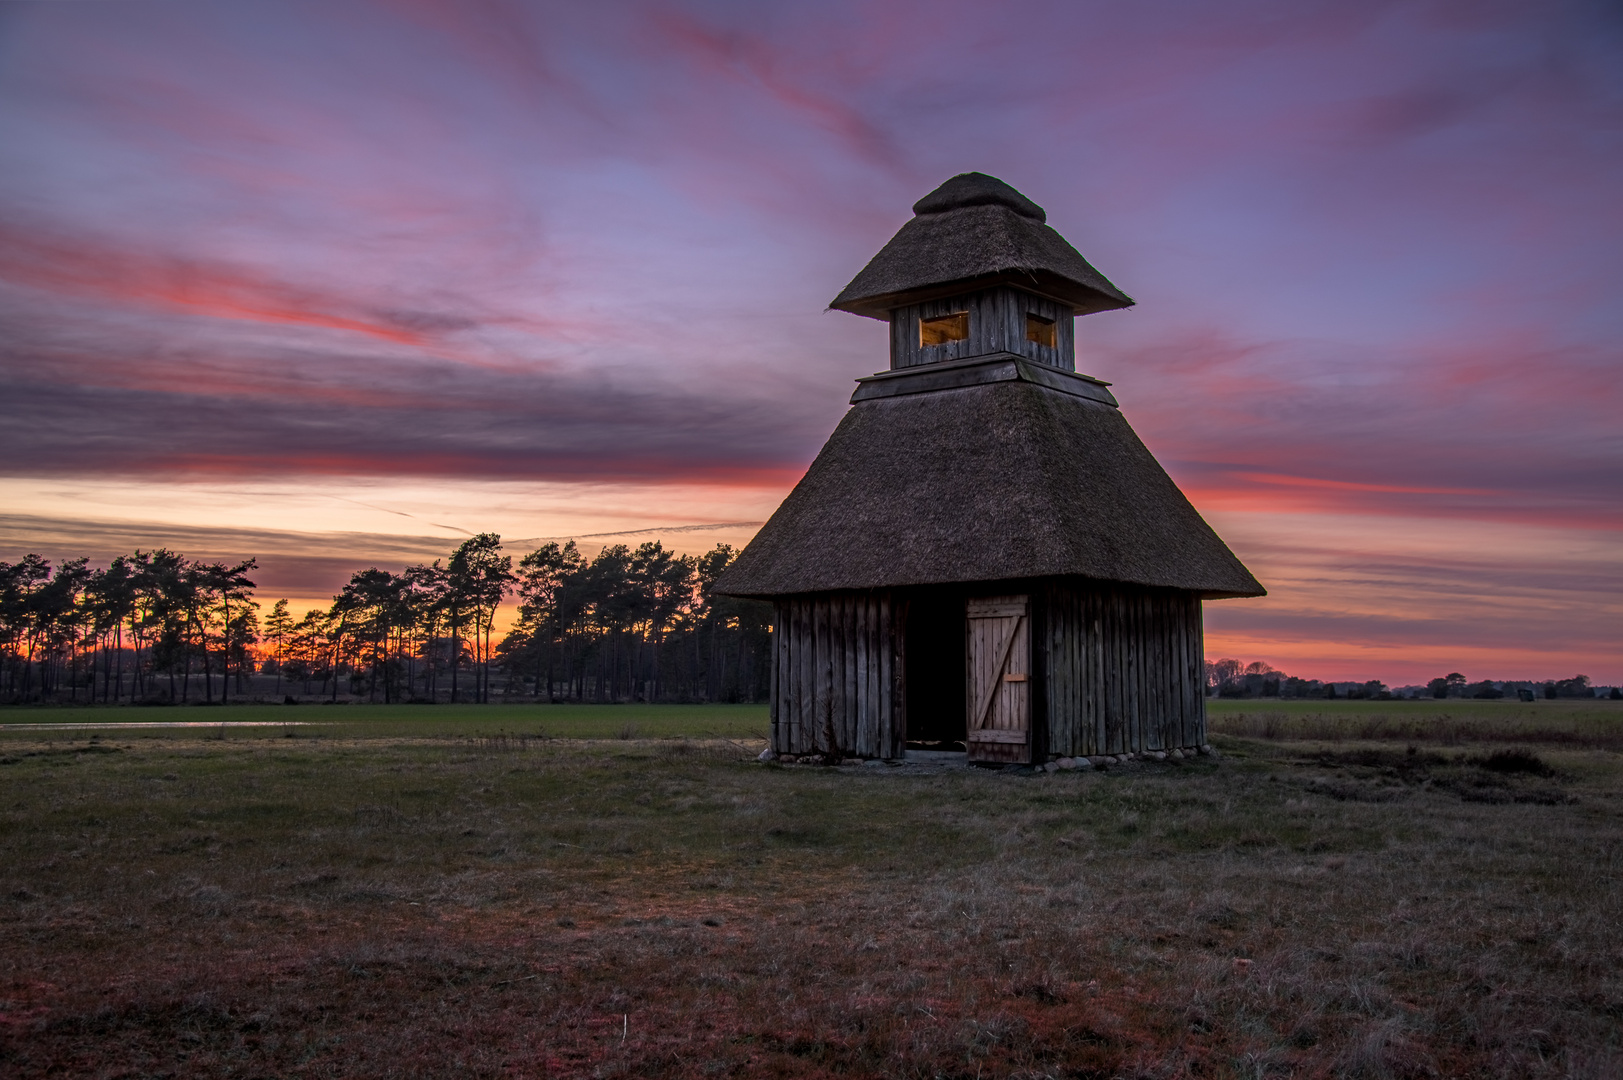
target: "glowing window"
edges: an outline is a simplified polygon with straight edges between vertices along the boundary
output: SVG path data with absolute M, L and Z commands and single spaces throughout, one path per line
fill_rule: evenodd
M 1056 325 L 1054 320 L 1028 313 L 1026 317 L 1026 340 L 1046 347 L 1053 348 L 1057 346 Z
M 934 346 L 967 339 L 969 335 L 968 328 L 968 311 L 931 318 L 920 318 L 920 346 Z

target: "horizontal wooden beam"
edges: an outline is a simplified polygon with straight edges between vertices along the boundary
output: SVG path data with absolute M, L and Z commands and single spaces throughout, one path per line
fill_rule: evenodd
M 1023 744 L 1029 742 L 1029 732 L 1003 729 L 979 729 L 968 733 L 968 742 Z

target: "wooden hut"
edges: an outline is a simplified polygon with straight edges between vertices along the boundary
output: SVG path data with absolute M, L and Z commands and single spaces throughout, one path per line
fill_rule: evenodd
M 1105 382 L 1075 372 L 1074 317 L 1133 304 L 1049 226 L 1043 209 L 998 179 L 970 172 L 951 179 L 914 205 L 915 215 L 834 300 L 831 307 L 890 323 L 891 370 L 859 380 L 848 411 L 802 480 L 715 586 L 723 594 L 769 599 L 776 605 L 771 748 L 781 756 L 902 759 L 909 744 L 964 744 L 972 761 L 1035 764 L 1058 758 L 1198 748 L 1206 741 L 1203 685 L 1202 600 L 1264 595 L 1262 587 L 1203 520 L 1130 428 Z

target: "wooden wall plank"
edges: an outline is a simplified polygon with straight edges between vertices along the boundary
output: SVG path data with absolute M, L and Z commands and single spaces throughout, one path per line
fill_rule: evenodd
M 1158 595 L 1159 628 L 1158 639 L 1162 665 L 1158 671 L 1159 692 L 1163 711 L 1161 722 L 1163 748 L 1180 746 L 1179 721 L 1181 706 L 1176 697 L 1179 685 L 1179 665 L 1174 648 L 1173 636 L 1177 619 L 1174 596 L 1168 592 Z
M 1169 740 L 1167 724 L 1176 717 L 1170 706 L 1171 678 L 1169 674 L 1170 657 L 1167 650 L 1168 598 L 1164 593 L 1157 592 L 1150 595 L 1150 608 L 1152 615 L 1152 635 L 1154 662 L 1149 673 L 1153 687 L 1154 708 L 1151 716 L 1155 740 L 1154 748 L 1160 750 L 1168 749 L 1174 744 Z
M 1079 370 L 1076 353 L 1074 328 L 1075 324 L 1075 315 L 1066 308 L 1058 306 L 1057 327 L 1058 362 L 1057 366 L 1064 370 L 1074 372 Z
M 812 658 L 808 691 L 811 701 L 811 717 L 814 751 L 827 754 L 830 750 L 829 713 L 826 688 L 827 672 L 827 648 L 826 597 L 815 597 L 810 604 L 810 651 Z
M 1138 750 L 1156 750 L 1156 725 L 1153 720 L 1156 709 L 1156 682 L 1151 678 L 1156 640 L 1149 617 L 1149 595 L 1133 590 L 1133 643 L 1138 665 L 1135 682 L 1138 687 Z
M 898 663 L 896 652 L 896 643 L 906 622 L 897 619 L 892 594 L 887 593 L 881 600 L 879 607 L 880 640 L 878 649 L 881 665 L 882 716 L 887 727 L 894 728 L 898 719 L 903 715 L 898 712 L 897 689 L 904 666 Z
M 852 682 L 854 698 L 853 706 L 859 718 L 860 741 L 871 737 L 878 732 L 877 713 L 872 707 L 872 697 L 869 679 L 870 665 L 870 627 L 872 623 L 872 595 L 865 593 L 854 597 Z
M 1203 614 L 1201 600 L 1195 599 L 1195 616 L 1192 623 L 1194 631 L 1195 654 L 1199 658 L 1202 674 L 1204 669 Z M 1206 699 L 1203 689 L 1199 699 L 1199 708 L 1196 718 L 1197 722 L 1196 745 L 1204 745 L 1208 740 L 1206 713 Z
M 1106 753 L 1107 738 L 1106 731 L 1105 689 L 1103 677 L 1103 624 L 1102 599 L 1096 590 L 1090 590 L 1087 596 L 1088 640 L 1087 665 L 1087 696 L 1092 724 L 1092 743 L 1090 753 L 1094 755 Z
M 1068 692 L 1069 732 L 1066 743 L 1065 754 L 1073 756 L 1086 753 L 1086 687 L 1083 663 L 1084 650 L 1086 645 L 1086 627 L 1080 609 L 1081 594 L 1075 588 L 1067 590 L 1065 602 L 1067 615 L 1066 661 L 1070 683 Z
M 1110 594 L 1103 590 L 1095 592 L 1093 600 L 1096 610 L 1096 623 L 1094 639 L 1098 702 L 1100 713 L 1100 753 L 1107 754 L 1113 753 L 1112 742 L 1111 696 L 1114 689 L 1113 681 L 1107 676 L 1112 664 L 1111 647 Z
M 1120 681 L 1117 657 L 1117 644 L 1115 609 L 1117 598 L 1113 590 L 1100 597 L 1101 606 L 1100 671 L 1104 696 L 1102 704 L 1105 716 L 1106 730 L 1105 753 L 1115 753 L 1121 751 L 1119 704 Z
M 856 594 L 843 594 L 840 598 L 840 614 L 841 640 L 840 644 L 842 713 L 848 746 L 860 757 L 873 752 L 870 724 L 865 724 L 858 701 L 855 657 L 861 643 L 858 636 Z
M 1174 683 L 1173 688 L 1176 715 L 1174 719 L 1174 735 L 1175 745 L 1181 748 L 1187 745 L 1187 718 L 1189 703 L 1187 698 L 1186 661 L 1187 657 L 1185 632 L 1186 610 L 1183 596 L 1176 595 L 1171 598 L 1173 616 L 1169 630 L 1169 648 L 1172 658 Z
M 834 659 L 834 729 L 839 732 L 839 748 L 842 756 L 860 751 L 857 739 L 857 711 L 855 707 L 855 695 L 847 681 L 847 662 L 858 643 L 850 641 L 850 595 L 845 593 L 837 593 L 829 599 L 829 652 Z
M 1068 593 L 1066 602 L 1069 623 L 1067 664 L 1070 670 L 1071 688 L 1069 696 L 1071 704 L 1071 732 L 1068 740 L 1066 753 L 1074 756 L 1088 753 L 1088 727 L 1087 688 L 1085 668 L 1085 653 L 1087 641 L 1087 629 L 1080 590 L 1072 588 Z
M 843 757 L 853 752 L 853 734 L 849 724 L 851 717 L 844 691 L 844 656 L 843 611 L 845 598 L 844 594 L 835 594 L 828 599 L 828 648 L 829 670 L 828 688 L 830 725 L 834 734 L 834 743 L 831 749 Z
M 797 710 L 800 724 L 798 753 L 810 753 L 816 750 L 815 722 L 814 665 L 815 623 L 813 601 L 807 600 L 798 605 L 797 631 L 796 690 L 800 701 Z
M 1126 652 L 1128 639 L 1126 631 L 1126 598 L 1120 590 L 1113 589 L 1111 594 L 1113 627 L 1111 631 L 1115 665 L 1112 680 L 1115 685 L 1113 705 L 1117 712 L 1116 753 L 1130 752 L 1130 719 L 1131 715 L 1130 674 Z
M 785 669 L 784 658 L 784 643 L 788 636 L 785 631 L 786 602 L 779 600 L 774 603 L 773 640 L 773 660 L 771 676 L 770 738 L 769 745 L 775 753 L 788 753 L 785 737 L 786 730 L 782 676 Z
M 1135 752 L 1138 748 L 1137 673 L 1133 611 L 1133 595 L 1124 590 L 1117 592 L 1120 599 L 1120 619 L 1118 630 L 1121 644 L 1122 664 L 1122 680 L 1124 696 L 1124 752 Z
M 1141 678 L 1143 669 L 1141 651 L 1143 642 L 1140 615 L 1140 596 L 1136 593 L 1126 593 L 1125 598 L 1124 642 L 1127 659 L 1126 673 L 1129 698 L 1129 738 L 1128 751 L 1137 753 L 1143 749 L 1142 694 Z
M 1136 752 L 1140 747 L 1138 696 L 1138 682 L 1139 666 L 1137 662 L 1136 611 L 1136 595 L 1122 591 L 1122 622 L 1120 630 L 1122 637 L 1124 662 L 1123 677 L 1126 699 L 1126 752 Z
M 780 663 L 778 678 L 780 698 L 778 715 L 781 726 L 781 736 L 784 741 L 779 751 L 787 753 L 794 753 L 798 717 L 795 711 L 797 698 L 794 693 L 794 669 L 791 649 L 796 638 L 794 630 L 795 602 L 792 597 L 780 601 L 781 616 L 775 631 L 780 638 L 776 655 Z
M 1145 690 L 1144 699 L 1144 722 L 1145 750 L 1162 750 L 1162 733 L 1163 717 L 1161 692 L 1162 658 L 1159 646 L 1159 595 L 1145 592 L 1140 600 L 1143 619 L 1144 658 L 1142 679 Z
M 905 595 L 887 593 L 886 605 L 892 612 L 892 623 L 897 630 L 886 639 L 893 654 L 892 666 L 896 681 L 891 709 L 887 715 L 888 745 L 884 756 L 891 758 L 903 758 L 906 752 L 906 716 L 908 689 L 905 676 L 907 643 L 904 628 L 907 621 L 909 602 Z
M 880 658 L 885 667 L 883 690 L 885 694 L 885 709 L 881 715 L 885 718 L 886 740 L 889 745 L 888 757 L 902 757 L 906 752 L 906 745 L 899 743 L 899 735 L 907 726 L 907 671 L 906 654 L 902 649 L 902 630 L 907 624 L 907 605 L 899 603 L 895 593 L 886 593 L 880 604 Z
M 1069 603 L 1073 629 L 1071 640 L 1071 662 L 1075 684 L 1074 694 L 1076 705 L 1075 728 L 1070 749 L 1071 754 L 1082 755 L 1090 753 L 1091 715 L 1089 704 L 1086 658 L 1089 638 L 1089 626 L 1083 593 L 1080 589 L 1072 589 Z
M 1151 595 L 1135 591 L 1134 606 L 1137 623 L 1135 641 L 1137 646 L 1139 699 L 1138 711 L 1139 751 L 1155 749 L 1154 682 L 1154 639 Z
M 1041 673 L 1042 697 L 1045 703 L 1044 720 L 1046 751 L 1059 756 L 1070 755 L 1071 681 L 1068 659 L 1072 636 L 1067 631 L 1066 608 L 1068 593 L 1061 585 L 1052 585 L 1045 590 L 1042 617 L 1042 647 L 1035 651 L 1034 660 L 1046 657 L 1046 671 Z
M 1189 678 L 1193 687 L 1192 706 L 1188 719 L 1190 729 L 1187 735 L 1188 745 L 1198 746 L 1204 743 L 1204 706 L 1205 696 L 1204 673 L 1204 657 L 1202 631 L 1202 604 L 1198 597 L 1191 597 L 1189 619 L 1186 624 L 1187 646 L 1190 669 Z
M 1184 689 L 1182 639 L 1183 613 L 1183 597 L 1178 594 L 1168 594 L 1168 605 L 1167 647 L 1168 655 L 1168 679 L 1167 688 L 1169 707 L 1172 711 L 1169 735 L 1172 746 L 1183 747 L 1183 720 L 1186 710 L 1183 694 Z
M 889 696 L 884 689 L 883 678 L 884 665 L 882 650 L 888 647 L 883 631 L 883 612 L 890 602 L 888 594 L 870 594 L 867 601 L 868 622 L 864 636 L 864 642 L 869 664 L 868 683 L 868 707 L 875 719 L 874 723 L 883 729 L 889 722 Z
M 1144 682 L 1146 690 L 1145 701 L 1145 727 L 1146 749 L 1160 750 L 1165 748 L 1164 734 L 1165 712 L 1163 681 L 1165 659 L 1161 648 L 1162 598 L 1159 593 L 1150 592 L 1143 595 L 1145 651 Z
M 1187 596 L 1183 601 L 1183 619 L 1178 628 L 1182 634 L 1183 688 L 1183 746 L 1199 745 L 1199 739 L 1196 735 L 1196 711 L 1199 707 L 1199 698 L 1204 692 L 1204 681 L 1201 666 L 1195 659 L 1195 627 L 1192 620 L 1198 620 L 1202 602 L 1194 596 Z
M 1144 723 L 1145 727 L 1145 749 L 1160 750 L 1165 748 L 1164 731 L 1165 714 L 1162 688 L 1165 659 L 1161 647 L 1161 596 L 1156 593 L 1147 593 L 1142 596 L 1144 650 L 1145 660 L 1143 674 L 1145 693 Z
M 1169 729 L 1169 724 L 1176 724 L 1176 713 L 1171 704 L 1171 689 L 1176 668 L 1170 655 L 1168 635 L 1170 623 L 1170 595 L 1157 591 L 1149 596 L 1152 615 L 1152 631 L 1154 662 L 1149 674 L 1154 688 L 1154 712 L 1152 717 L 1155 737 L 1154 749 L 1163 750 L 1176 745 L 1175 736 Z
M 782 637 L 778 653 L 783 665 L 779 678 L 781 698 L 780 711 L 785 742 L 783 752 L 797 753 L 799 724 L 798 699 L 794 648 L 798 639 L 796 623 L 798 604 L 794 597 L 782 601 L 782 617 L 777 631 Z
M 1133 696 L 1133 741 L 1129 747 L 1135 754 L 1144 749 L 1144 705 L 1144 595 L 1134 591 L 1126 596 L 1126 653 L 1128 657 L 1128 690 Z

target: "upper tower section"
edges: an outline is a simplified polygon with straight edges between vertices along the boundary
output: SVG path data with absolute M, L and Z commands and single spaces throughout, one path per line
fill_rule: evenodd
M 914 215 L 832 302 L 830 307 L 890 322 L 892 369 L 1004 352 L 1069 371 L 1075 371 L 1074 316 L 1130 306 L 1134 304 L 1048 225 L 1044 209 L 1001 180 L 974 171 L 953 177 L 914 205 Z

